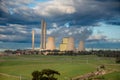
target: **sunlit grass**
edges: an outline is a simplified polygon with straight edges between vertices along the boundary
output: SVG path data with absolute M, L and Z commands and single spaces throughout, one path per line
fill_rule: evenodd
M 0 58 L 1 62 L 0 63 L 0 73 L 1 73 L 17 76 L 21 76 L 22 78 L 22 80 L 31 80 L 32 77 L 31 74 L 34 70 L 39 70 L 39 71 L 43 69 L 49 69 L 47 68 L 59 71 L 62 74 L 59 76 L 57 76 L 59 80 L 64 80 L 70 78 L 87 73 L 93 71 L 95 71 L 98 66 L 103 64 L 108 68 L 112 68 L 110 69 L 116 68 L 117 70 L 120 66 L 119 64 L 115 64 L 115 62 L 114 58 L 110 58 L 98 57 L 94 55 L 89 55 L 73 56 L 49 56 L 33 55 L 26 55 L 22 56 L 5 56 Z M 1 78 L 0 76 L 0 80 L 3 80 L 4 77 L 4 80 L 15 80 L 17 79 L 11 79 L 15 77 L 9 78 L 7 79 L 7 77 L 3 76 Z

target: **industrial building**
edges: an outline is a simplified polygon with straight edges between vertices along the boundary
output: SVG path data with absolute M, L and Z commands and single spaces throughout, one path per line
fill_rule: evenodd
M 40 44 L 41 42 L 40 47 L 40 51 L 45 50 L 55 50 L 56 48 L 55 42 L 55 38 L 53 37 L 49 37 L 48 35 L 48 39 L 46 44 L 46 31 L 47 33 L 46 26 L 46 22 L 43 20 L 41 20 L 41 37 Z M 59 50 L 62 51 L 75 51 L 76 50 L 74 42 L 74 38 L 72 37 L 64 37 L 62 40 L 62 41 L 59 46 Z M 84 42 L 85 41 L 80 41 L 78 46 L 77 51 L 85 51 Z M 34 50 L 34 44 L 35 38 L 34 40 L 35 35 L 35 31 L 33 29 L 32 32 L 32 50 Z

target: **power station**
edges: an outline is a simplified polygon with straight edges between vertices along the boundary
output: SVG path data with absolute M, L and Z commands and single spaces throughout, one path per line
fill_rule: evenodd
M 41 31 L 40 35 L 41 33 L 40 39 L 41 37 L 40 44 L 40 51 L 45 50 L 56 50 L 55 39 L 54 37 L 50 36 L 48 37 L 47 42 L 46 44 L 46 35 L 47 31 L 46 28 L 47 24 L 46 24 L 45 20 L 41 20 Z M 59 46 L 59 50 L 62 51 L 76 51 L 74 39 L 73 37 L 64 37 L 61 42 Z M 85 41 L 80 41 L 78 47 L 77 51 L 85 51 L 84 42 Z M 36 31 L 32 30 L 32 50 L 34 50 L 34 44 L 35 38 L 34 40 L 35 32 Z

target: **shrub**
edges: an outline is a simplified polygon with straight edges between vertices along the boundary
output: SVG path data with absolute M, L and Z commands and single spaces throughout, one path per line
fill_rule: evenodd
M 116 57 L 116 63 L 120 63 L 120 57 Z
M 41 71 L 36 71 L 32 72 L 32 76 L 33 76 L 32 80 L 56 80 L 58 79 L 54 77 L 55 73 L 56 75 L 60 75 L 61 74 L 57 71 L 49 69 L 44 69 L 40 72 Z

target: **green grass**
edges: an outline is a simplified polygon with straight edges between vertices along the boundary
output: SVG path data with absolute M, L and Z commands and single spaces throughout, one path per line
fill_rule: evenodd
M 120 65 L 119 64 L 115 64 L 115 60 L 114 58 L 110 58 L 98 57 L 93 55 L 89 55 L 73 56 L 50 56 L 34 55 L 26 55 L 22 56 L 8 56 L 0 57 L 0 73 L 2 73 L 6 74 L 11 75 L 11 76 L 0 75 L 0 80 L 19 80 L 20 75 L 22 78 L 22 80 L 31 80 L 32 76 L 31 75 L 32 72 L 36 70 L 49 69 L 47 68 L 59 71 L 62 74 L 59 76 L 55 76 L 60 80 L 68 80 L 66 79 L 74 77 L 93 71 L 95 71 L 98 66 L 102 64 L 104 64 L 105 65 L 107 69 L 114 69 L 119 70 Z M 18 78 L 14 77 L 13 76 L 18 76 Z
M 110 73 L 100 76 L 97 77 L 97 79 L 108 80 L 120 80 L 120 71 L 117 71 Z
M 103 77 L 105 77 L 105 80 L 120 80 L 120 72 L 112 72 L 114 73 L 107 74 Z
M 17 78 L 9 76 L 0 75 L 0 80 L 19 80 L 19 78 Z

